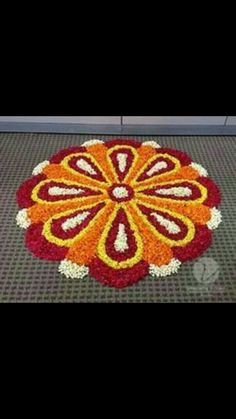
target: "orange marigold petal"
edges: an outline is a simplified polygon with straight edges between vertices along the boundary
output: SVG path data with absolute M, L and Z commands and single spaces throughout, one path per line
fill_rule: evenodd
M 86 235 L 80 239 L 79 239 L 71 246 L 69 250 L 66 258 L 71 261 L 78 264 L 88 264 L 96 255 L 97 245 L 110 213 L 114 210 L 115 203 L 110 202 L 105 208 L 93 226 L 91 227 Z
M 172 209 L 174 211 L 181 213 L 181 214 L 186 216 L 190 219 L 195 223 L 202 225 L 204 225 L 209 221 L 211 217 L 211 213 L 210 208 L 202 204 L 198 204 L 194 205 L 188 203 L 184 205 L 182 204 L 170 204 L 170 208 L 168 209 Z
M 154 264 L 160 266 L 168 264 L 171 260 L 173 256 L 173 253 L 170 247 L 164 243 L 160 242 L 148 228 L 147 225 L 140 216 L 134 209 L 131 204 L 126 204 L 129 211 L 138 227 L 140 234 L 142 237 L 144 250 L 143 253 L 143 258 L 146 262 L 150 264 Z
M 176 173 L 170 174 L 163 174 L 161 178 L 160 183 L 174 180 L 179 180 L 177 179 L 184 180 L 194 180 L 198 178 L 199 176 L 199 172 L 190 166 L 182 166 Z
M 27 214 L 32 223 L 45 222 L 51 217 L 56 214 L 62 212 L 72 209 L 78 209 L 88 205 L 93 205 L 100 202 L 104 200 L 104 197 L 100 196 L 95 196 L 73 201 L 66 201 L 65 203 L 57 204 L 59 203 L 41 204 L 36 204 L 29 208 Z
M 140 148 L 136 149 L 136 153 L 137 152 L 139 156 L 136 163 L 132 166 L 126 179 L 126 183 L 129 183 L 141 169 L 144 166 L 148 159 L 155 155 L 157 152 L 157 150 L 152 147 L 146 146 L 141 146 Z
M 88 146 L 87 149 L 88 153 L 91 154 L 98 163 L 102 169 L 106 174 L 107 178 L 112 182 L 116 181 L 114 174 L 112 171 L 107 159 L 107 154 L 108 150 L 106 146 L 103 144 L 93 144 L 95 145 Z

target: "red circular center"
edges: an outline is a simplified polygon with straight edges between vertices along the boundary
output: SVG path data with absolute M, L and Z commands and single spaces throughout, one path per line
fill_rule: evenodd
M 128 201 L 132 199 L 134 195 L 134 191 L 133 190 L 129 185 L 123 184 L 113 184 L 108 190 L 110 198 L 114 201 L 121 202 Z

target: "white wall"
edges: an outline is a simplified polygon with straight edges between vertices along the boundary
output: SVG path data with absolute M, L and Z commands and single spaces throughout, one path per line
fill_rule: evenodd
M 227 125 L 236 125 L 236 116 L 229 116 L 227 120 Z
M 211 117 L 203 116 L 142 116 L 124 116 L 123 121 L 124 125 L 134 125 L 138 124 L 144 125 L 148 124 L 149 125 L 224 125 L 227 116 L 209 116 Z
M 0 122 L 22 122 L 27 123 L 25 122 L 36 123 L 34 122 L 41 123 L 67 123 L 88 124 L 116 124 L 120 125 L 121 120 L 121 116 L 78 116 L 74 117 L 56 116 L 0 116 Z
M 123 116 L 123 125 L 127 126 L 132 125 L 216 125 L 220 126 L 229 125 L 236 125 L 236 116 L 228 116 L 230 117 L 222 116 Z M 121 116 L 76 116 L 72 117 L 62 116 L 0 116 L 0 123 L 20 122 L 29 123 L 58 123 L 81 124 L 86 124 L 88 125 L 93 124 L 116 125 L 121 125 Z

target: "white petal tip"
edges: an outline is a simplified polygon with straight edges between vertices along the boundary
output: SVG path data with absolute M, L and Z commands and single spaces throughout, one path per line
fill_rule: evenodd
M 176 259 L 172 259 L 170 263 L 167 265 L 163 265 L 159 267 L 159 266 L 151 264 L 149 267 L 149 274 L 154 277 L 163 277 L 168 276 L 174 273 L 177 273 L 181 265 L 181 263 L 180 261 Z
M 149 146 L 155 148 L 161 148 L 161 146 L 157 143 L 154 141 L 145 141 L 147 142 L 143 142 L 142 145 L 143 146 Z
M 194 162 L 189 165 L 198 172 L 200 176 L 206 177 L 208 176 L 208 172 L 207 171 L 204 167 L 197 163 L 194 163 Z
M 60 273 L 66 276 L 66 278 L 75 279 L 81 279 L 88 275 L 89 273 L 89 268 L 84 265 L 79 265 L 70 261 L 65 259 L 66 260 L 61 261 L 61 262 L 58 268 L 59 273 Z
M 27 213 L 27 209 L 23 209 L 19 211 L 16 217 L 16 222 L 19 227 L 23 229 L 27 229 L 30 226 L 31 222 L 28 217 Z
M 36 176 L 37 175 L 41 174 L 44 168 L 50 164 L 50 162 L 46 160 L 47 161 L 44 161 L 38 164 L 33 170 L 32 174 Z
M 221 211 L 214 207 L 214 208 L 211 209 L 211 218 L 207 224 L 207 225 L 210 230 L 214 230 L 214 229 L 218 228 L 219 224 L 222 222 L 222 218 Z
M 81 145 L 86 147 L 98 144 L 103 144 L 104 142 L 105 141 L 94 139 L 92 140 L 90 140 L 83 143 L 83 144 Z

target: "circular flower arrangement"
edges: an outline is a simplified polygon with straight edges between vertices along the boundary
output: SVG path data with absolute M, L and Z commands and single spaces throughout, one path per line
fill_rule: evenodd
M 152 141 L 141 143 L 131 140 L 116 140 L 105 142 L 93 140 L 84 143 L 81 147 L 68 148 L 59 152 L 49 160 L 39 164 L 33 171 L 33 176 L 22 184 L 17 193 L 18 203 L 21 209 L 17 216 L 17 224 L 26 230 L 26 245 L 35 256 L 43 259 L 60 261 L 59 272 L 70 278 L 82 278 L 89 274 L 103 284 L 120 288 L 134 283 L 148 274 L 154 277 L 162 277 L 177 272 L 182 262 L 198 257 L 210 246 L 212 239 L 212 230 L 218 227 L 221 220 L 221 214 L 217 207 L 220 202 L 220 193 L 218 187 L 207 176 L 207 172 L 201 165 L 194 163 L 184 152 L 162 147 Z

